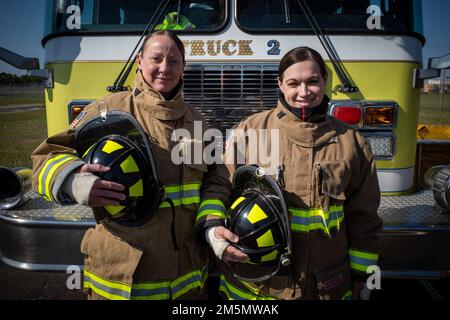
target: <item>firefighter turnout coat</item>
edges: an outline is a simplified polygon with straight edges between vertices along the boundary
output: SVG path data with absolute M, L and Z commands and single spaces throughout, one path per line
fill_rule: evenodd
M 33 188 L 48 200 L 62 204 L 71 203 L 60 190 L 64 180 L 72 172 L 84 164 L 73 145 L 75 131 L 82 123 L 104 111 L 120 110 L 132 114 L 144 129 L 154 150 L 154 156 L 160 181 L 164 185 L 166 195 L 173 200 L 175 207 L 175 234 L 178 248 L 174 247 L 171 235 L 172 215 L 169 203 L 163 202 L 154 216 L 146 223 L 139 227 L 129 227 L 105 220 L 86 232 L 81 244 L 81 251 L 85 255 L 84 278 L 84 286 L 92 298 L 123 299 L 156 299 L 203 298 L 205 294 L 204 286 L 208 273 L 208 249 L 197 242 L 194 237 L 194 222 L 204 219 L 206 214 L 210 214 L 223 217 L 229 197 L 229 183 L 216 173 L 221 170 L 220 166 L 208 166 L 202 159 L 200 163 L 175 165 L 171 158 L 171 150 L 179 141 L 172 141 L 171 136 L 175 129 L 186 129 L 193 139 L 186 139 L 182 143 L 203 143 L 194 139 L 194 122 L 201 121 L 203 130 L 207 129 L 200 113 L 184 103 L 181 96 L 181 89 L 173 100 L 165 100 L 163 96 L 147 85 L 143 79 L 141 72 L 137 72 L 135 80 L 135 88 L 130 92 L 122 92 L 109 95 L 89 105 L 68 130 L 45 140 L 32 154 L 33 166 Z
M 261 283 L 250 283 L 234 278 L 228 268 L 223 268 L 220 285 L 220 291 L 227 299 L 261 299 L 265 298 L 290 299 L 349 299 L 352 294 L 352 282 L 365 281 L 368 267 L 377 264 L 378 256 L 378 234 L 381 230 L 382 222 L 377 213 L 380 199 L 380 193 L 374 159 L 368 142 L 354 129 L 331 116 L 323 115 L 323 121 L 316 123 L 303 122 L 286 108 L 282 103 L 278 101 L 278 106 L 274 109 L 251 116 L 236 126 L 226 142 L 225 160 L 231 178 L 241 155 L 245 160 L 245 164 L 254 164 L 265 167 L 259 159 L 255 164 L 251 159 L 260 145 L 247 144 L 239 153 L 239 136 L 248 142 L 251 136 L 247 131 L 257 129 L 258 144 L 262 141 L 267 141 L 266 149 L 271 150 L 273 144 L 279 143 L 278 161 L 280 170 L 275 176 L 285 191 L 285 198 L 289 209 L 293 251 L 292 267 L 283 268 L 277 275 Z M 278 130 L 278 138 L 274 141 L 270 133 L 271 129 Z

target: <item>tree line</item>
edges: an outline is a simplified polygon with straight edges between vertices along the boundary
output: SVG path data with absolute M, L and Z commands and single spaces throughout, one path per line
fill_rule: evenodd
M 1 73 L 0 74 L 0 84 L 6 85 L 13 84 L 27 84 L 38 83 L 42 83 L 45 79 L 41 77 L 25 75 L 19 76 L 15 75 L 17 74 L 12 74 L 3 72 Z

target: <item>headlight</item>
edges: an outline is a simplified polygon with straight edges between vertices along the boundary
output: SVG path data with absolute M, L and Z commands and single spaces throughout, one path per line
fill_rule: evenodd
M 392 159 L 394 154 L 395 139 L 393 135 L 365 135 L 365 139 L 366 138 L 370 144 L 373 153 L 375 158 L 382 159 Z
M 425 174 L 424 179 L 425 183 L 429 186 L 433 193 L 434 198 L 438 205 L 439 209 L 446 213 L 450 213 L 450 165 L 445 166 L 439 166 L 433 167 L 427 170 Z

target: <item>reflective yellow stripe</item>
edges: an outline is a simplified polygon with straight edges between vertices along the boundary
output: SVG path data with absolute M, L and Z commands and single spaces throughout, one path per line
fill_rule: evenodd
M 170 281 L 162 281 L 164 282 L 147 283 L 143 283 L 133 284 L 132 289 L 132 293 L 131 300 L 159 300 L 170 299 L 171 295 L 170 288 Z
M 130 296 L 131 292 L 131 286 L 118 282 L 106 280 L 84 269 L 84 277 L 85 275 L 84 283 L 84 287 L 91 289 L 98 294 L 108 299 L 115 300 L 128 300 Z
M 98 294 L 108 299 L 117 300 L 117 299 L 126 300 L 148 300 L 175 299 L 194 289 L 204 287 L 208 274 L 207 265 L 201 269 L 190 272 L 172 281 L 165 281 L 133 284 L 130 286 L 122 283 L 104 279 L 86 270 L 84 272 L 85 277 L 84 286 L 85 288 L 89 288 Z
M 351 300 L 352 298 L 352 291 L 350 290 L 346 292 L 342 298 L 342 300 Z
M 177 279 L 171 283 L 172 295 L 172 299 L 176 299 L 186 293 L 196 288 L 203 288 L 205 282 L 208 274 L 206 266 L 201 270 L 197 270 L 188 274 Z M 177 287 L 181 285 L 181 288 L 177 288 Z
M 183 198 L 175 200 L 172 200 L 175 206 L 180 206 L 184 205 L 197 204 L 200 202 L 200 197 L 192 197 L 188 198 Z M 160 208 L 169 208 L 170 206 L 170 205 L 167 201 L 162 203 L 161 202 Z
M 352 269 L 366 273 L 368 267 L 372 265 L 376 265 L 378 261 L 378 254 L 374 253 L 361 251 L 353 249 L 349 249 L 348 254 L 349 252 L 350 265 Z
M 188 183 L 190 184 L 177 185 L 165 186 L 164 189 L 166 196 L 170 198 L 173 202 L 175 206 L 179 206 L 192 204 L 196 204 L 200 203 L 200 191 L 201 183 Z M 159 208 L 167 208 L 171 205 L 166 201 L 161 204 Z
M 349 252 L 350 255 L 366 259 L 371 260 L 377 261 L 379 256 L 378 254 L 374 253 L 367 252 L 355 250 L 356 249 L 350 249 Z
M 195 190 L 200 189 L 201 184 L 199 183 L 191 183 L 187 184 L 177 185 L 172 185 L 164 187 L 164 190 L 168 193 L 174 193 L 182 191 Z
M 62 155 L 59 155 L 49 159 L 42 168 L 38 177 L 38 193 L 44 196 L 45 196 L 44 191 L 45 191 L 44 188 L 45 184 L 42 180 L 44 174 L 47 168 L 52 162 L 56 161 L 65 156 L 65 154 L 60 154 Z
M 241 202 L 245 200 L 245 197 L 240 197 L 231 205 L 231 209 L 235 209 L 235 207 L 237 207 Z
M 220 275 L 220 282 L 219 291 L 223 292 L 227 296 L 228 300 L 276 300 L 272 297 L 267 297 L 259 296 L 259 290 L 252 287 L 248 284 L 243 281 L 239 281 L 251 292 L 246 292 L 236 287 L 229 282 L 225 279 L 224 275 Z
M 72 161 L 77 158 L 72 156 L 73 157 L 68 157 L 60 162 L 55 164 L 50 170 L 45 183 L 46 193 L 49 198 L 52 198 L 50 190 L 50 183 L 53 175 L 58 168 L 67 162 Z
M 170 285 L 170 281 L 162 281 L 164 282 L 148 283 L 141 283 L 133 284 L 132 287 L 134 289 L 155 289 L 163 287 L 169 287 Z
M 203 200 L 199 208 L 200 209 L 205 206 L 210 205 L 216 205 L 222 207 L 226 212 L 226 210 L 225 206 L 221 200 L 215 199 L 213 199 Z
M 50 191 L 50 186 L 52 177 L 55 172 L 60 166 L 69 161 L 76 159 L 76 157 L 72 155 L 67 154 L 63 154 L 54 157 L 48 160 L 41 171 L 38 178 L 38 192 L 43 195 L 46 200 L 50 201 L 53 199 L 52 195 Z
M 84 284 L 84 288 L 86 289 L 90 289 L 99 295 L 107 299 L 112 300 L 128 300 L 128 299 L 119 295 L 116 295 L 109 293 L 94 286 L 92 283 L 85 281 Z
M 329 236 L 331 228 L 336 228 L 339 230 L 342 222 L 344 219 L 343 205 L 332 205 L 327 213 L 322 210 L 314 208 L 310 209 L 305 209 L 289 208 L 289 211 L 293 214 L 293 218 L 291 222 L 291 230 L 301 232 L 308 232 L 314 230 L 321 230 Z
M 217 216 L 221 218 L 225 218 L 226 211 L 227 211 L 225 206 L 221 200 L 215 199 L 208 199 L 210 200 L 205 200 L 200 203 L 199 209 L 196 216 L 196 222 L 200 220 L 203 217 L 209 215 Z
M 171 299 L 176 299 L 188 292 L 197 288 L 203 288 L 208 276 L 207 265 L 202 269 L 193 271 L 182 276 L 171 282 L 169 281 L 150 283 L 145 283 L 133 284 L 132 289 L 132 295 L 131 299 L 136 300 L 146 300 Z

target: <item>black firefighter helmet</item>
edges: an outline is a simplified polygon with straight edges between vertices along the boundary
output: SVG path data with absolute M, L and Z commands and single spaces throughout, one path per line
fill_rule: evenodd
M 110 168 L 110 170 L 104 173 L 96 173 L 101 179 L 115 182 L 121 184 L 125 187 L 124 193 L 126 198 L 120 202 L 118 206 L 111 205 L 95 208 L 97 215 L 104 217 L 109 217 L 120 224 L 129 225 L 141 225 L 151 218 L 154 213 L 147 205 L 152 202 L 151 197 L 157 196 L 159 190 L 154 189 L 155 185 L 151 175 L 148 164 L 142 151 L 128 138 L 117 135 L 109 135 L 102 138 L 88 149 L 82 159 L 90 164 L 101 164 Z
M 78 152 L 87 163 L 94 164 L 100 164 L 110 167 L 110 170 L 104 173 L 95 173 L 102 179 L 115 182 L 124 185 L 126 199 L 119 202 L 119 206 L 108 206 L 92 208 L 97 222 L 107 219 L 126 226 L 137 226 L 142 225 L 150 219 L 156 213 L 162 200 L 161 185 L 159 181 L 153 156 L 153 150 L 143 129 L 134 117 L 128 113 L 120 111 L 109 111 L 87 121 L 76 130 L 74 143 Z
M 236 199 L 228 211 L 226 223 L 227 228 L 239 237 L 239 241 L 234 246 L 249 256 L 250 261 L 246 264 L 238 263 L 228 264 L 231 270 L 235 276 L 243 280 L 262 281 L 276 274 L 282 266 L 288 266 L 290 262 L 291 248 L 289 216 L 282 191 L 275 180 L 265 173 L 264 169 L 254 166 L 244 166 L 237 169 L 233 177 L 233 190 Z

